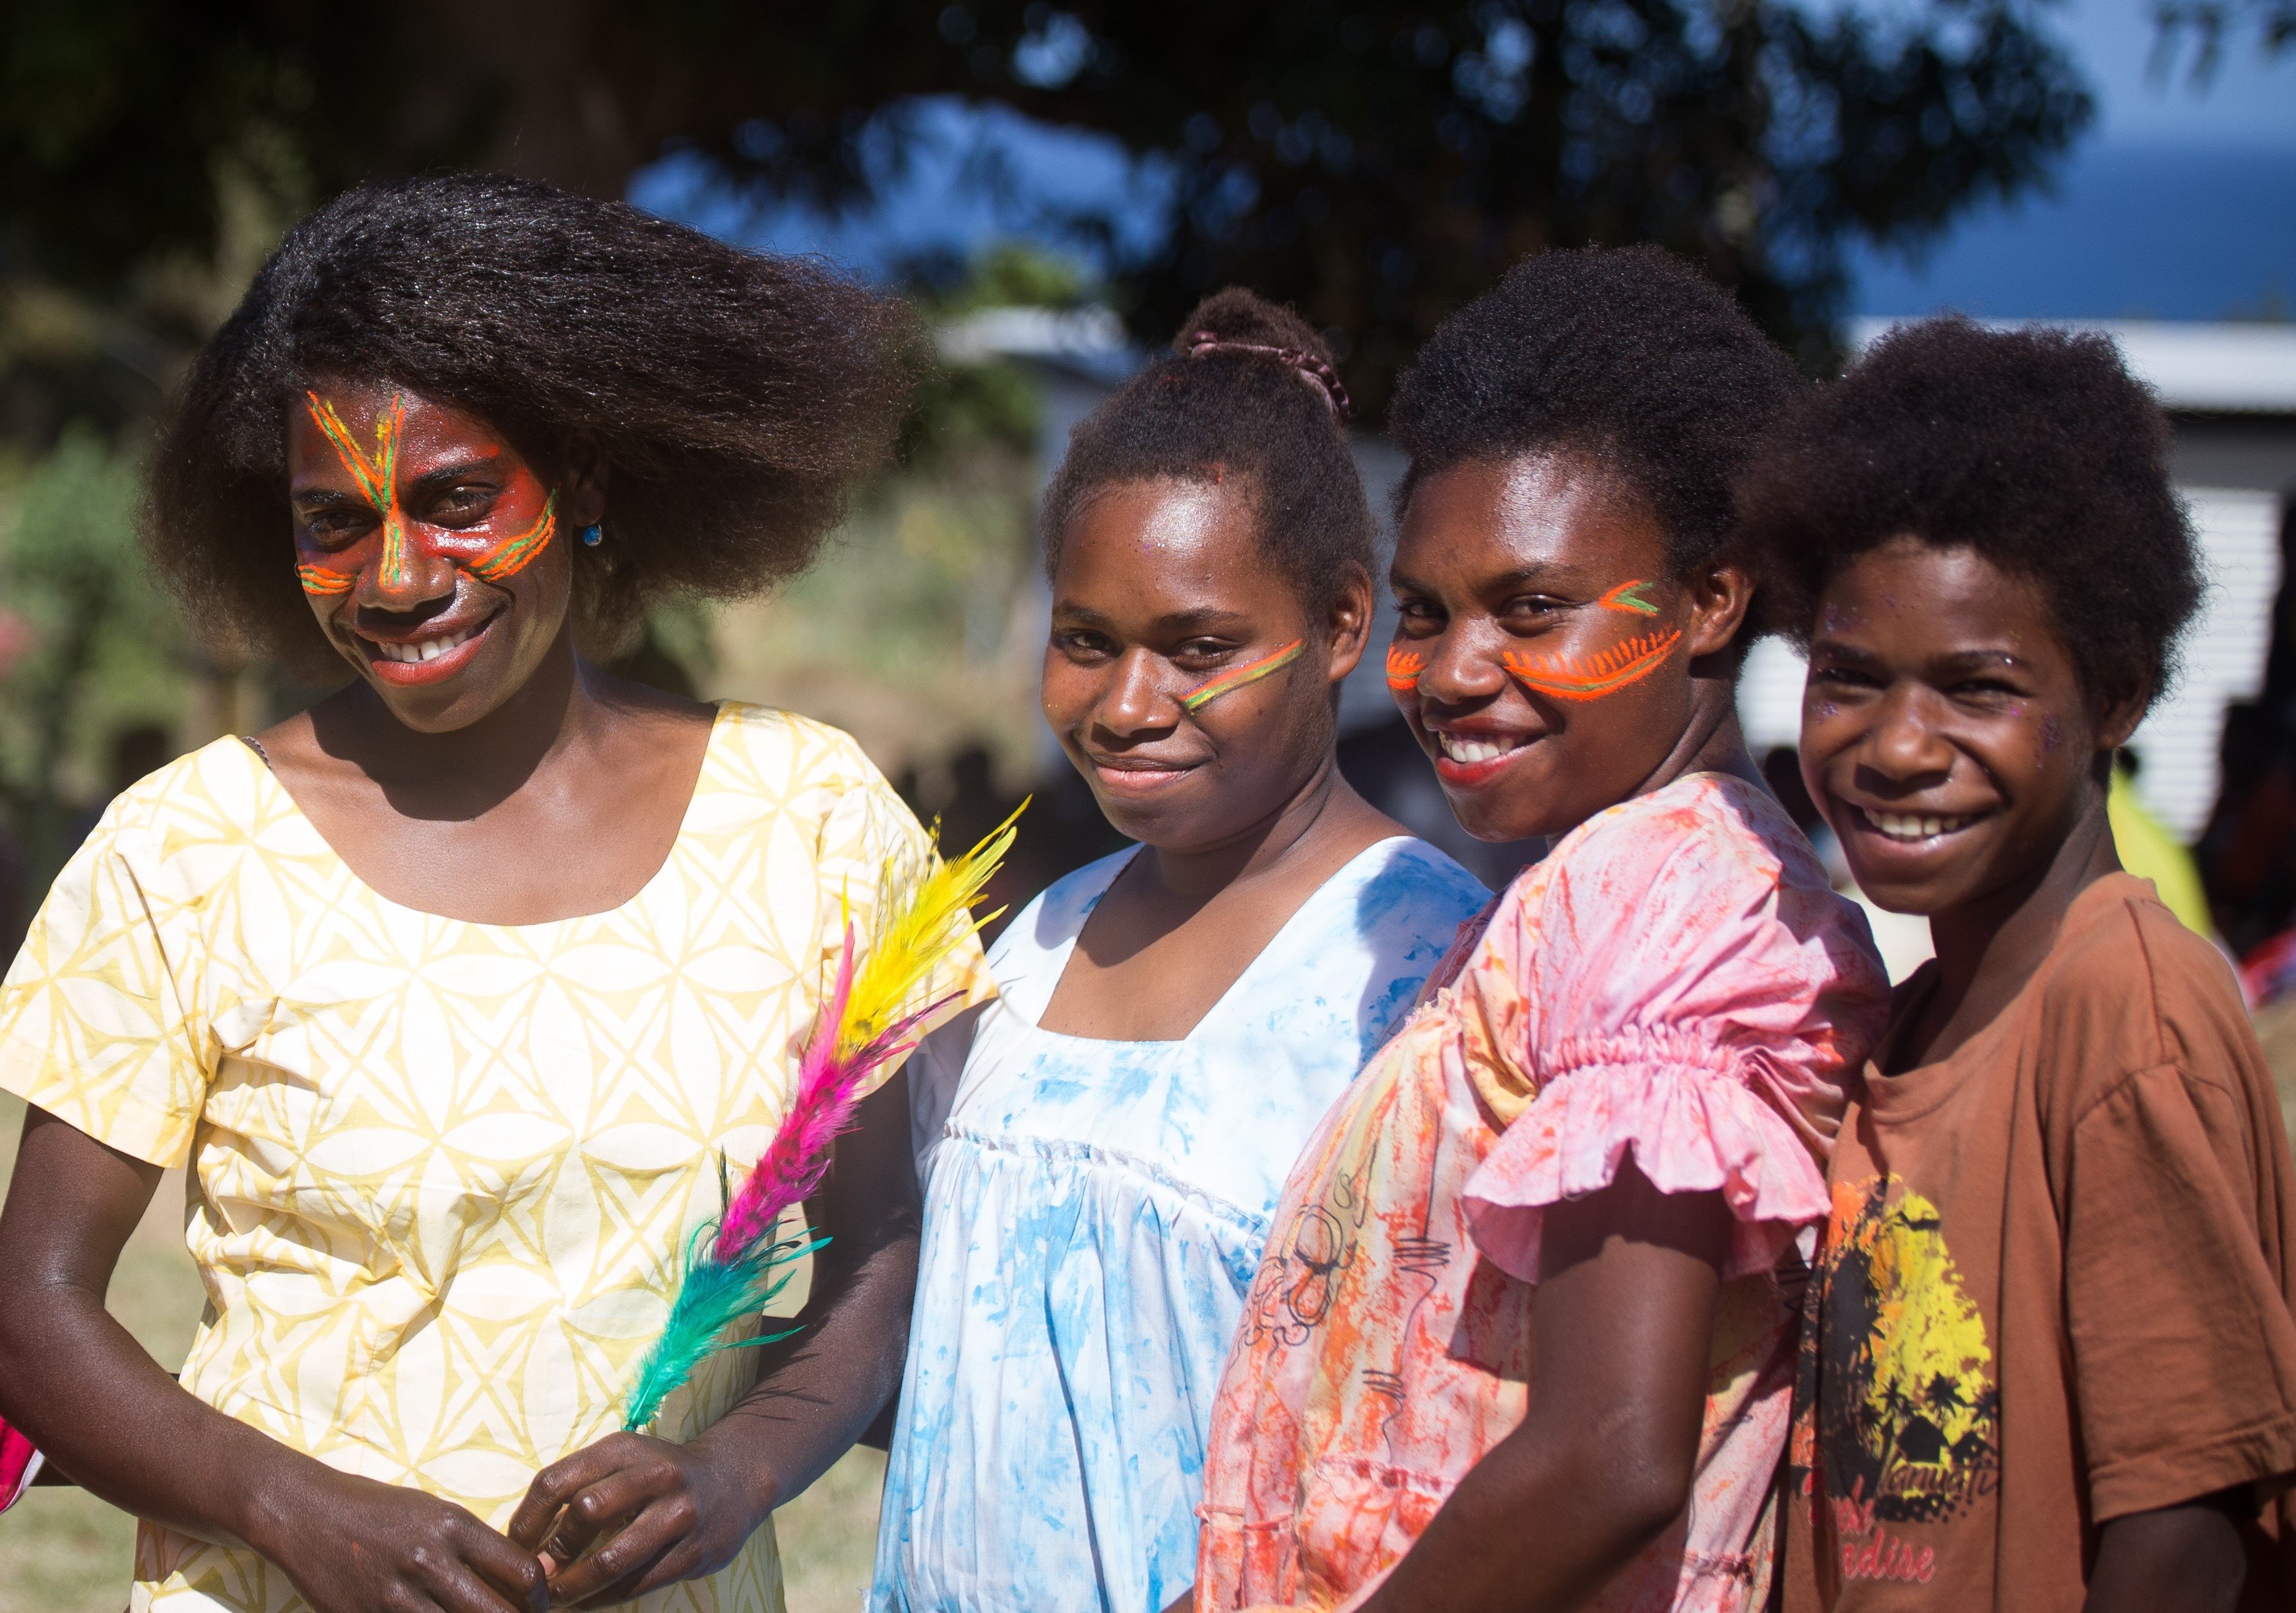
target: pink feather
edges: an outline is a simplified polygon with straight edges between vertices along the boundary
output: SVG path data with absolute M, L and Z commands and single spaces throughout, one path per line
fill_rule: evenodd
M 791 1109 L 724 1212 L 711 1258 L 728 1264 L 772 1230 L 788 1208 L 813 1195 L 826 1175 L 835 1138 L 849 1128 L 865 1082 L 879 1069 L 911 1050 L 907 1034 L 951 999 L 945 996 L 892 1024 L 865 1044 L 841 1056 L 838 1053 L 857 967 L 855 936 L 849 921 L 835 983 L 818 1013 L 814 1034 L 802 1056 Z

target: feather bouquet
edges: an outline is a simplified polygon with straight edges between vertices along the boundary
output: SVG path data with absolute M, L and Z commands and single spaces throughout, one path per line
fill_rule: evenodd
M 867 956 L 859 958 L 849 917 L 835 975 L 800 1059 L 795 1096 L 772 1142 L 735 1191 L 720 1159 L 721 1213 L 689 1238 L 679 1286 L 661 1334 L 645 1353 L 627 1398 L 625 1429 L 642 1429 L 705 1358 L 720 1349 L 765 1344 L 791 1336 L 795 1329 L 737 1341 L 720 1341 L 727 1326 L 758 1313 L 790 1281 L 796 1261 L 826 1244 L 826 1238 L 775 1236 L 783 1214 L 817 1190 L 828 1168 L 833 1140 L 848 1127 L 871 1077 L 913 1049 L 918 1028 L 958 994 L 908 1007 L 936 970 L 994 913 L 975 919 L 970 910 L 1013 841 L 1017 812 L 964 856 L 905 878 L 889 870 L 879 908 L 884 921 Z

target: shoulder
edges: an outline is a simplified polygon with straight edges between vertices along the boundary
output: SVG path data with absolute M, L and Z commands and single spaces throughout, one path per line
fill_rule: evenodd
M 2119 874 L 2099 881 L 2079 897 L 2044 968 L 2035 1014 L 2041 1077 L 2051 1093 L 2084 1108 L 2129 1075 L 2165 1066 L 2177 1067 L 2190 1078 L 2228 1086 L 2245 1086 L 2261 1060 L 2231 965 L 2211 944 L 2180 922 L 2141 880 Z
M 1479 973 L 1497 968 L 1552 1035 L 1616 1033 L 1626 1026 L 1697 1028 L 1821 1044 L 1825 1060 L 1855 1065 L 1886 1021 L 1889 987 L 1857 909 L 1832 891 L 1816 858 L 1784 813 L 1763 791 L 1733 779 L 1702 775 L 1611 809 L 1573 832 L 1504 897 L 1472 962 Z
M 1024 971 L 1031 960 L 1065 946 L 1079 933 L 1084 922 L 1136 848 L 1128 847 L 1095 861 L 1060 878 L 1028 902 L 1001 934 L 988 953 L 990 966 L 1001 983 L 1015 971 Z
M 1456 926 L 1483 910 L 1492 894 L 1476 877 L 1439 848 L 1414 837 L 1398 836 L 1380 842 L 1363 854 L 1364 871 L 1356 905 L 1359 926 L 1366 930 L 1439 929 L 1446 942 Z
M 717 762 L 736 778 L 750 781 L 758 788 L 783 795 L 812 788 L 891 790 L 882 774 L 852 735 L 831 725 L 782 709 L 746 702 L 726 701 L 719 708 L 713 741 Z
M 90 843 L 140 842 L 166 856 L 179 856 L 200 848 L 258 845 L 281 818 L 291 815 L 291 804 L 264 763 L 242 739 L 227 735 L 170 762 L 127 788 L 108 805 L 90 836 Z
M 1853 904 L 1833 892 L 1815 854 L 1781 807 L 1762 790 L 1732 776 L 1701 774 L 1611 807 L 1566 837 L 1552 852 L 1543 880 L 1519 880 L 1526 900 L 1536 900 L 1538 885 L 1582 924 L 1604 926 L 1631 921 L 1635 928 L 1688 946 L 1705 935 L 1726 935 L 1776 924 L 1828 948 L 1870 958 L 1872 950 L 1864 919 Z

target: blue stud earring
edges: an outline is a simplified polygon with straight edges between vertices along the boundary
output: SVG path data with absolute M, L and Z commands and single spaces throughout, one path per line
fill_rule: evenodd
M 594 523 L 581 528 L 579 534 L 580 542 L 586 547 L 597 547 L 603 541 L 603 535 L 601 524 Z

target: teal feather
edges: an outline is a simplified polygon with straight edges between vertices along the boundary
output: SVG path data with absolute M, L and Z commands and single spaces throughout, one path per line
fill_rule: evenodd
M 662 1331 L 642 1360 L 628 1396 L 624 1428 L 636 1431 L 651 1422 L 664 1399 L 686 1381 L 702 1361 L 720 1349 L 760 1345 L 791 1336 L 794 1329 L 765 1337 L 721 1342 L 721 1335 L 734 1322 L 758 1314 L 792 1279 L 794 1263 L 827 1244 L 825 1236 L 758 1240 L 734 1260 L 722 1263 L 712 1256 L 718 1223 L 713 1220 L 700 1226 L 687 1242 L 682 1281 Z

